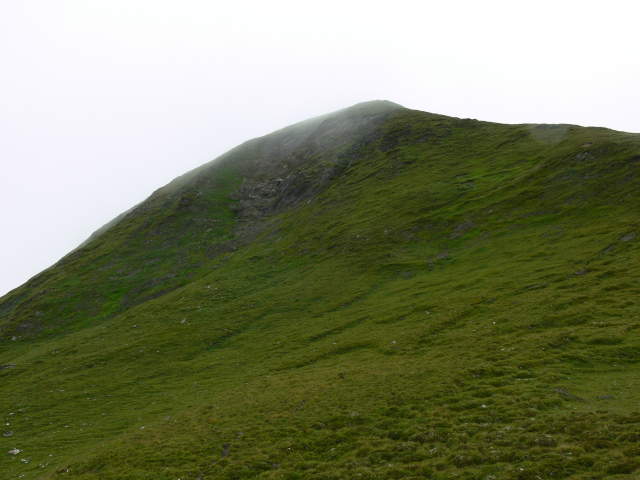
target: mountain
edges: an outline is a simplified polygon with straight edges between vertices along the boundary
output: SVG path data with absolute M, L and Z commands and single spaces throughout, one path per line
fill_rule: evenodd
M 372 101 L 302 122 L 245 143 L 155 191 L 149 198 L 103 227 L 73 252 L 0 300 L 0 413 L 4 422 L 0 446 L 0 470 L 5 478 L 484 478 L 635 478 L 640 472 L 640 307 L 639 202 L 640 135 L 571 125 L 504 125 L 414 111 L 386 101 Z

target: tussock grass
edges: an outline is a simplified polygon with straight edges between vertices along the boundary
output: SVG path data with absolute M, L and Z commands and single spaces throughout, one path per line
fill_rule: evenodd
M 640 313 L 637 298 L 640 275 L 638 200 L 639 136 L 606 130 L 563 126 L 499 125 L 392 108 L 358 113 L 348 142 L 320 121 L 244 144 L 221 160 L 159 191 L 114 227 L 6 297 L 0 303 L 3 338 L 0 353 L 0 369 L 0 414 L 11 437 L 0 437 L 0 468 L 5 478 L 453 478 L 627 478 L 638 473 Z M 300 200 L 280 205 L 263 196 L 263 217 L 249 217 L 241 190 L 279 176 L 276 162 L 256 178 L 251 166 L 256 158 L 275 158 L 288 134 L 296 144 L 284 158 L 302 175 Z M 375 117 L 375 128 L 356 123 Z M 304 143 L 313 131 L 318 144 Z

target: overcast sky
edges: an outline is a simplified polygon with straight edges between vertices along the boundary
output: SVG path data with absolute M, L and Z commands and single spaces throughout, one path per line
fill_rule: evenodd
M 632 1 L 389 1 L 352 1 L 292 2 L 274 1 L 0 0 L 0 296 L 47 268 L 89 236 L 95 230 L 177 176 L 212 159 L 242 142 L 299 121 L 368 100 L 387 99 L 413 109 L 505 123 L 568 123 L 640 132 L 640 34 Z

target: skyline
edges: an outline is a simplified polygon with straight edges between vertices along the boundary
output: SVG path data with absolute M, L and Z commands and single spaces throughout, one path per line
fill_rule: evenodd
M 640 118 L 637 114 L 640 63 L 634 50 L 637 40 L 629 2 L 610 2 L 606 9 L 593 2 L 537 2 L 534 7 L 501 1 L 444 5 L 433 2 L 395 2 L 393 10 L 377 2 L 327 2 L 320 8 L 286 2 L 227 4 L 204 2 L 94 1 L 23 1 L 0 3 L 0 60 L 7 74 L 0 77 L 0 194 L 4 211 L 0 249 L 0 297 L 58 261 L 103 225 L 176 177 L 215 158 L 243 142 L 303 120 L 374 99 L 388 100 L 412 109 L 500 123 L 564 123 L 640 133 Z

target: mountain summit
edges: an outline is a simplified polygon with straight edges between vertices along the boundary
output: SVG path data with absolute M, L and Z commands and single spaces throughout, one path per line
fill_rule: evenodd
M 0 467 L 6 478 L 360 478 L 617 478 L 638 472 L 640 312 L 637 302 L 640 261 L 638 237 L 640 135 L 565 125 L 504 125 L 421 112 L 386 101 L 373 101 L 305 121 L 248 142 L 169 183 L 108 224 L 56 264 L 0 299 L 0 408 L 4 421 Z

